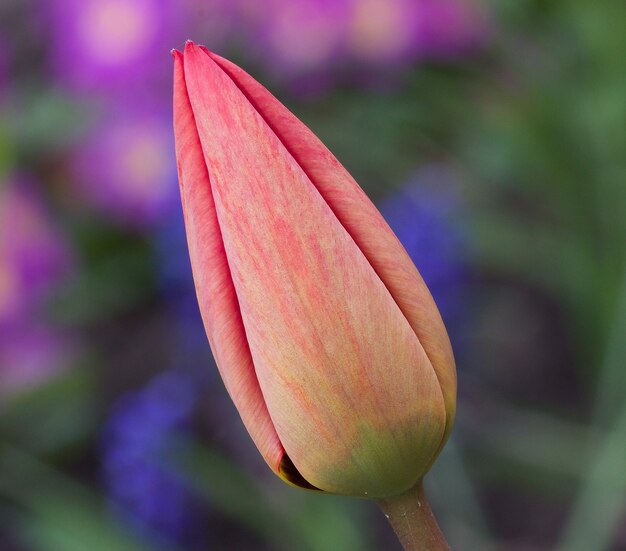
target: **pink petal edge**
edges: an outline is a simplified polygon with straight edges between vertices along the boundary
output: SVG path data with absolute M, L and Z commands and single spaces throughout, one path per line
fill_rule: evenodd
M 282 460 L 285 453 L 271 419 L 256 376 L 226 255 L 217 218 L 209 177 L 202 151 L 188 94 L 185 79 L 182 53 L 174 49 L 174 106 L 175 136 L 181 196 L 189 249 L 198 300 L 208 338 L 224 383 L 250 435 L 271 469 L 279 474 Z

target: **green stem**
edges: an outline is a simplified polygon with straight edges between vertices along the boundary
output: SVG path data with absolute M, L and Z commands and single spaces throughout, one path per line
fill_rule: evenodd
M 404 494 L 376 501 L 395 531 L 405 551 L 449 551 L 449 546 L 439 527 L 430 507 L 424 491 L 421 479 L 415 486 Z

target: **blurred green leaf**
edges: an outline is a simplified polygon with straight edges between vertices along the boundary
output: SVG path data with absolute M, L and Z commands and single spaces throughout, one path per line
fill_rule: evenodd
M 15 91 L 16 95 L 10 100 L 11 108 L 7 117 L 8 125 L 16 145 L 16 149 L 31 162 L 35 162 L 51 154 L 61 152 L 83 134 L 93 119 L 94 113 L 88 109 L 84 102 L 70 97 L 58 90 L 48 87 L 41 89 L 25 87 Z
M 329 147 L 371 197 L 376 198 L 408 177 L 419 165 L 432 157 L 447 154 L 447 143 L 456 132 L 453 122 L 461 119 L 467 91 L 457 73 L 437 67 L 424 67 L 407 76 L 399 85 L 383 91 L 346 90 L 313 105 L 299 105 L 295 111 Z
M 359 518 L 355 518 L 354 507 L 349 507 L 345 499 L 321 494 L 309 495 L 298 489 L 284 488 L 283 499 L 269 500 L 258 484 L 233 463 L 207 447 L 195 446 L 179 458 L 194 486 L 216 509 L 229 516 L 281 549 L 300 549 L 310 551 L 326 551 L 330 549 L 356 549 L 367 551 L 372 548 L 358 524 Z M 275 484 L 283 484 L 277 480 Z
M 626 462 L 626 407 L 623 407 L 610 432 L 599 446 L 597 446 L 593 463 L 576 500 L 558 549 L 562 551 L 586 551 L 590 549 L 599 550 L 609 549 L 616 529 L 622 517 L 626 501 L 626 475 L 624 466 Z
M 489 551 L 494 548 L 486 516 L 477 494 L 477 483 L 472 479 L 459 448 L 453 435 L 444 448 L 427 477 L 425 484 L 431 483 L 436 484 L 436 492 L 431 494 L 427 491 L 428 495 L 433 495 L 439 499 L 439 504 L 443 515 L 438 517 L 448 540 L 452 548 L 458 551 L 478 549 Z M 435 509 L 438 504 L 434 501 Z
M 0 408 L 0 440 L 11 442 L 37 454 L 53 454 L 58 453 L 80 442 L 92 434 L 96 425 L 95 381 L 93 371 L 82 365 L 60 374 L 49 381 L 29 391 L 19 394 Z
M 14 148 L 6 121 L 3 120 L 2 114 L 0 111 L 0 181 L 4 181 L 5 173 L 9 172 L 12 167 L 13 158 L 15 154 Z
M 103 502 L 85 487 L 41 463 L 32 456 L 0 443 L 0 497 L 15 503 L 23 513 L 17 513 L 16 528 L 20 537 L 35 551 L 155 551 L 155 547 L 143 545 L 111 521 Z
M 586 447 L 593 458 L 588 478 L 581 484 L 578 496 L 563 534 L 560 547 L 560 551 L 584 551 L 590 549 L 603 549 L 608 548 L 626 503 L 626 392 L 624 368 L 624 358 L 626 358 L 626 340 L 624 336 L 626 328 L 626 272 L 622 280 L 622 287 L 612 330 L 609 334 L 604 363 L 597 392 L 594 420 L 597 424 L 609 425 L 610 429 L 601 442 L 586 442 Z
M 52 308 L 58 321 L 67 324 L 81 324 L 86 325 L 101 318 L 112 317 L 128 311 L 153 297 L 154 287 L 154 275 L 152 254 L 146 240 L 139 238 L 132 238 L 121 232 L 116 232 L 89 221 L 76 221 L 71 226 L 72 233 L 77 236 L 77 244 L 83 253 L 83 264 L 77 278 L 73 280 L 58 293 Z
M 464 416 L 457 420 L 468 436 L 466 447 L 469 454 L 479 450 L 483 461 L 475 465 L 483 476 L 505 479 L 510 484 L 515 484 L 527 490 L 531 488 L 535 491 L 571 494 L 573 485 L 579 483 L 587 477 L 595 450 L 600 446 L 604 436 L 603 432 L 585 425 L 562 420 L 558 417 L 535 411 L 515 409 L 509 406 L 498 405 L 497 410 L 486 416 L 475 417 L 466 407 Z M 613 473 L 612 482 L 616 487 L 626 488 L 626 473 Z

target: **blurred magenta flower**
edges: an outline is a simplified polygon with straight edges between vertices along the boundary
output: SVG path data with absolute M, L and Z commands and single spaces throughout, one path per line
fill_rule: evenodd
M 443 60 L 457 58 L 474 50 L 484 44 L 488 38 L 490 32 L 487 15 L 484 6 L 480 2 L 473 0 L 419 0 L 417 11 L 416 44 L 416 51 L 419 58 Z
M 37 195 L 34 183 L 29 177 L 13 175 L 0 184 L 0 396 L 4 398 L 42 382 L 61 370 L 69 366 L 75 352 L 73 343 L 69 336 L 55 329 L 47 327 L 41 319 L 43 303 L 71 272 L 74 263 L 69 244 L 45 208 L 42 199 Z
M 28 316 L 64 277 L 68 275 L 72 266 L 72 258 L 70 247 L 46 210 L 31 181 L 26 176 L 13 176 L 0 185 L 0 326 Z
M 451 347 L 441 317 L 418 271 L 373 204 L 325 146 L 264 88 L 237 66 L 189 42 L 183 54 L 175 51 L 174 118 L 180 185 L 190 254 L 201 313 L 220 372 L 250 434 L 270 467 L 283 479 L 295 485 L 343 494 L 379 498 L 399 494 L 414 486 L 430 467 L 450 432 L 455 414 L 456 376 Z
M 169 210 L 176 199 L 176 174 L 175 161 L 172 151 L 171 123 L 163 116 L 137 108 L 133 111 L 127 109 L 103 120 L 88 139 L 74 149 L 72 163 L 73 183 L 80 196 L 109 219 L 125 227 L 142 229 L 160 221 Z
M 56 0 L 45 5 L 50 19 L 47 25 L 51 32 L 50 53 L 52 66 L 60 80 L 72 87 L 99 91 L 122 87 L 125 93 L 134 88 L 144 88 L 155 79 L 164 79 L 169 73 L 169 67 L 154 51 L 168 51 L 179 38 L 185 16 L 185 4 L 174 0 Z

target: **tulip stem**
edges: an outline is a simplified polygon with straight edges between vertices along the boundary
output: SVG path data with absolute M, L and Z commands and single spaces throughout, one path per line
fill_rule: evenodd
M 449 551 L 449 546 L 437 523 L 425 494 L 421 479 L 413 488 L 403 494 L 389 498 L 377 500 L 379 506 L 389 521 L 397 535 L 405 551 Z

